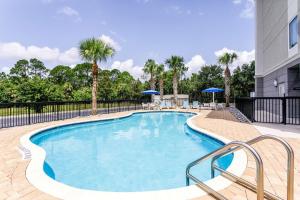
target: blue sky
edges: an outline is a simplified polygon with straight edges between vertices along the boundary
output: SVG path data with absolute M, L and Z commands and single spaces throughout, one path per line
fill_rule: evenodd
M 141 68 L 147 58 L 154 58 L 160 63 L 173 54 L 184 56 L 186 63 L 190 68 L 189 74 L 200 69 L 203 64 L 215 63 L 217 55 L 225 51 L 236 51 L 241 58 L 234 65 L 239 65 L 254 59 L 255 34 L 254 23 L 254 0 L 83 0 L 0 0 L 0 70 L 7 71 L 18 59 L 36 57 L 42 60 L 50 68 L 58 64 L 73 65 L 81 61 L 77 51 L 79 41 L 93 36 L 98 37 L 109 43 L 117 49 L 116 55 L 106 63 L 102 64 L 106 69 L 113 68 L 130 71 L 138 78 L 142 73 Z

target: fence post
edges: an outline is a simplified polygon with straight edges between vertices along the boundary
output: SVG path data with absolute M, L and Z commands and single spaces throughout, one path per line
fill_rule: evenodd
M 58 103 L 56 107 L 58 108 L 56 109 L 57 115 L 57 120 L 59 120 L 59 105 Z
M 284 94 L 284 97 L 282 99 L 282 114 L 283 122 L 282 123 L 286 125 L 286 114 L 287 116 L 286 107 L 286 100 L 287 100 Z
M 28 124 L 31 124 L 31 118 L 30 120 L 31 116 L 30 113 L 31 115 L 30 110 L 30 104 L 28 104 Z
M 253 123 L 255 120 L 255 98 L 252 98 L 252 102 L 251 100 L 252 104 L 252 109 L 251 122 Z
M 107 102 L 108 106 L 108 115 L 110 113 L 109 106 L 109 101 Z
M 81 103 L 78 103 L 78 108 L 79 116 L 81 116 Z

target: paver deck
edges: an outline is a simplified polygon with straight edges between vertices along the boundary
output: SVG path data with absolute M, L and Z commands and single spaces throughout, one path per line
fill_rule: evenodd
M 25 171 L 29 161 L 23 160 L 18 149 L 20 137 L 30 131 L 40 128 L 46 127 L 50 125 L 63 124 L 67 122 L 86 121 L 93 119 L 99 119 L 107 117 L 115 117 L 124 115 L 127 112 L 105 115 L 71 119 L 62 121 L 58 121 L 32 125 L 21 127 L 17 127 L 0 130 L 0 199 L 16 199 L 33 200 L 37 199 L 45 200 L 54 198 L 47 194 L 43 193 L 31 185 L 27 180 L 25 175 Z M 253 125 L 239 122 L 227 111 L 201 111 L 201 115 L 194 119 L 193 123 L 197 126 L 225 137 L 232 140 L 239 140 L 246 141 L 260 135 Z M 265 183 L 266 189 L 280 196 L 285 199 L 286 191 L 286 156 L 283 147 L 271 141 L 264 141 L 254 146 L 262 156 L 264 162 L 265 172 Z M 229 199 L 235 200 L 249 200 L 256 199 L 256 195 L 252 192 L 245 189 L 233 183 L 232 185 L 220 192 Z M 295 200 L 300 198 L 300 171 L 299 167 L 300 159 L 300 139 L 295 139 L 285 138 L 291 145 L 295 152 Z M 243 176 L 243 178 L 255 183 L 255 161 L 248 155 L 248 167 Z M 215 199 L 209 195 L 205 197 L 197 198 L 197 200 L 208 199 Z

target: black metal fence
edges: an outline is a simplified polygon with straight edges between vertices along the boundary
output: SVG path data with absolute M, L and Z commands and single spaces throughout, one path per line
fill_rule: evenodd
M 91 115 L 91 101 L 78 101 L 74 102 L 47 102 L 25 103 L 0 103 L 0 128 L 19 126 L 52 121 L 67 119 L 82 116 L 87 116 Z M 97 114 L 104 114 L 141 109 L 143 107 L 141 105 L 142 101 L 138 100 L 116 100 L 112 101 L 98 101 L 97 108 Z
M 253 98 L 236 98 L 235 100 L 236 108 L 240 110 L 247 118 L 253 122 L 272 123 L 276 123 L 291 124 L 300 125 L 300 97 L 257 97 Z

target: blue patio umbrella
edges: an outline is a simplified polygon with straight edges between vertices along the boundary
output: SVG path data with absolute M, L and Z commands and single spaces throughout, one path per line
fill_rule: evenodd
M 143 94 L 150 95 L 157 95 L 161 94 L 157 91 L 153 90 L 146 90 L 142 92 Z
M 202 90 L 202 92 L 213 93 L 213 104 L 214 102 L 214 94 L 219 92 L 223 92 L 224 90 L 225 89 L 215 88 L 208 88 L 204 90 Z

